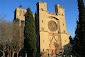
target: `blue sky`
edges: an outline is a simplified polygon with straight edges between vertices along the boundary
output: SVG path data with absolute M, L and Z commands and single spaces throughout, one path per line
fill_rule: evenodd
M 78 11 L 77 0 L 0 0 L 0 14 L 3 13 L 1 14 L 6 15 L 5 19 L 12 21 L 13 21 L 14 17 L 14 12 L 17 6 L 19 9 L 20 2 L 21 4 L 23 9 L 27 9 L 28 7 L 32 9 L 31 10 L 33 13 L 34 14 L 36 10 L 36 3 L 39 1 L 43 2 L 47 2 L 47 9 L 50 13 L 51 10 L 51 12 L 55 12 L 55 4 L 59 4 L 65 8 L 65 14 L 66 22 L 67 32 L 70 33 L 70 34 L 73 38 L 75 34 L 76 24 L 76 19 L 78 19 L 78 13 L 79 15 Z M 84 1 L 85 3 L 85 0 Z

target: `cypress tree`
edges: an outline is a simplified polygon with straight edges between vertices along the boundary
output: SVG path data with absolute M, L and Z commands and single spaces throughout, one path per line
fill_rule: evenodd
M 72 51 L 75 56 L 78 57 L 84 57 L 85 56 L 84 51 L 85 53 L 85 8 L 83 0 L 76 0 L 78 1 L 78 5 L 79 15 L 79 22 L 77 19 L 77 28 L 76 28 L 74 40 L 73 49 Z
M 79 45 L 80 53 L 78 53 L 82 56 L 80 57 L 84 57 L 85 55 L 84 51 L 85 53 L 85 9 L 83 0 L 78 0 L 78 4 L 79 14 L 79 38 L 80 44 Z
M 71 34 L 69 38 L 71 45 L 73 42 L 73 41 L 71 36 Z
M 32 12 L 31 12 L 30 8 L 28 8 L 26 13 L 25 16 L 25 22 L 24 35 L 24 48 L 26 52 L 27 50 L 27 57 L 35 57 L 36 55 L 36 38 L 35 27 L 35 23 Z
M 79 43 L 80 43 L 79 38 L 79 21 L 77 19 L 77 27 L 75 32 L 75 36 L 73 42 L 73 48 L 72 52 L 74 56 L 80 57 L 79 51 L 80 53 L 79 49 L 80 51 L 79 46 L 80 48 Z

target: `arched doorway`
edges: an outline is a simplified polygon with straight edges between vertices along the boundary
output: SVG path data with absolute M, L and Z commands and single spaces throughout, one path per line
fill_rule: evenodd
M 52 42 L 50 46 L 50 50 L 51 56 L 56 56 L 56 52 L 57 53 L 59 52 L 57 51 L 59 47 L 59 44 L 55 42 Z

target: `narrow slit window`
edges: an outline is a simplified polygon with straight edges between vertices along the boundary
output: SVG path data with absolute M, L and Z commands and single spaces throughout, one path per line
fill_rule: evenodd
M 63 25 L 64 27 L 64 24 Z
M 44 53 L 44 48 L 43 51 Z
M 43 19 L 42 22 L 43 24 Z
M 43 42 L 44 44 L 44 39 Z

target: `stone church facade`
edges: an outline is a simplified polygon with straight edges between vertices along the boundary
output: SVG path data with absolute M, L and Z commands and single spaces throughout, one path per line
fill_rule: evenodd
M 37 5 L 37 12 L 35 16 L 37 16 L 37 18 L 35 20 L 36 31 L 37 37 L 38 38 L 37 41 L 37 48 L 39 53 L 43 53 L 44 55 L 48 55 L 48 54 L 52 56 L 56 56 L 56 54 L 62 54 L 64 51 L 64 45 L 68 44 L 69 42 L 69 38 L 70 34 L 68 32 L 67 34 L 66 28 L 65 15 L 64 11 L 65 9 L 61 6 L 59 4 L 55 5 L 55 13 L 49 12 L 51 13 L 48 13 L 47 8 L 47 3 L 45 2 L 39 2 L 35 5 Z M 23 15 L 27 12 L 26 11 L 25 9 L 16 8 L 15 15 L 15 19 L 14 17 L 13 24 L 17 23 L 16 22 L 16 20 L 20 20 L 18 21 L 18 25 L 20 28 L 20 33 L 19 37 L 21 37 L 23 38 L 20 38 L 22 43 L 23 43 L 23 40 L 21 39 L 24 39 L 23 35 L 24 37 L 24 31 L 23 30 L 25 29 L 23 29 L 25 21 L 25 16 Z

